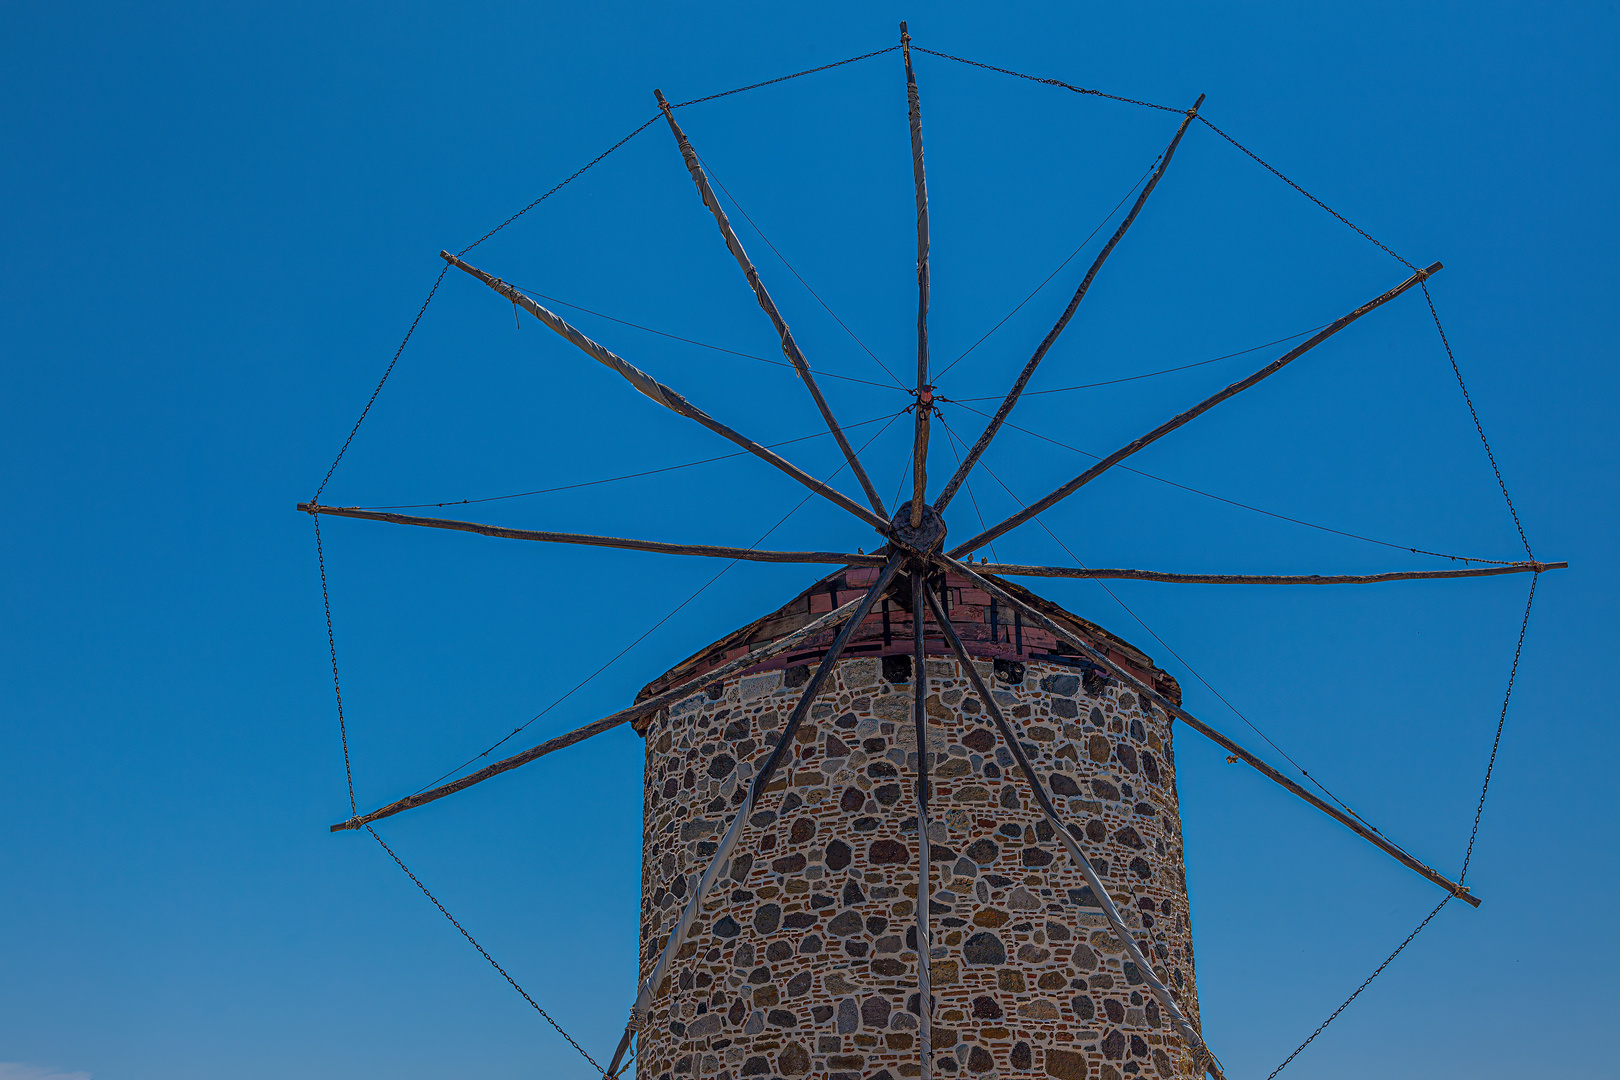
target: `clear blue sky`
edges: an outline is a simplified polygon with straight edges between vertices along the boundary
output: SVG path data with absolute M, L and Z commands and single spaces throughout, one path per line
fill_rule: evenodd
M 0 9 L 0 203 L 4 590 L 0 608 L 0 1063 L 0 1077 L 86 1072 L 98 1080 L 307 1077 L 588 1077 L 589 1070 L 478 957 L 366 836 L 326 832 L 347 810 L 310 524 L 292 505 L 311 494 L 439 269 L 438 249 L 460 249 L 653 114 L 652 88 L 686 99 L 891 45 L 904 17 L 921 45 L 1182 109 L 1207 92 L 1206 115 L 1414 263 L 1445 262 L 1432 288 L 1537 556 L 1574 564 L 1543 579 L 1470 879 L 1485 906 L 1452 905 L 1284 1076 L 1614 1076 L 1613 1011 L 1615 543 L 1616 25 L 1614 4 L 1153 5 L 1117 12 L 1079 5 L 89 5 Z M 1182 679 L 1190 706 L 1243 742 L 1262 745 L 1185 664 L 1367 817 L 1448 874 L 1461 862 L 1529 580 L 1512 577 L 1326 591 L 1116 583 L 1113 591 L 1185 660 L 1179 663 L 1094 582 L 1054 583 L 1045 593 L 1134 641 Z M 525 545 L 334 519 L 325 532 L 361 808 L 412 791 L 542 710 L 714 577 L 720 563 Z M 1179 484 L 1402 547 L 1512 560 L 1521 549 L 1419 293 L 1412 293 L 1140 456 L 1139 468 Z M 1177 745 L 1205 1030 L 1236 1080 L 1267 1074 L 1429 911 L 1437 890 L 1187 731 Z M 451 274 L 326 494 L 336 504 L 418 504 L 554 487 L 727 453 L 726 444 L 650 404 L 461 275 Z M 465 925 L 594 1054 L 608 1053 L 634 993 L 641 744 L 624 729 L 380 828 Z M 1051 390 L 1206 360 L 1317 326 L 1400 281 L 1403 269 L 1199 125 L 1031 388 Z M 1127 192 L 1173 132 L 1175 116 L 922 58 L 918 58 L 933 202 L 935 355 L 957 356 L 1055 268 Z M 913 346 L 911 195 L 900 60 L 895 54 L 681 112 L 696 146 L 756 223 L 872 351 L 903 373 Z M 667 131 L 656 126 L 468 256 L 495 274 L 576 305 L 746 353 L 776 356 L 773 338 L 700 207 Z M 1044 518 L 1088 564 L 1222 572 L 1364 572 L 1443 563 L 1260 515 L 1118 470 Z M 522 526 L 749 545 L 800 501 L 800 491 L 759 464 L 735 459 L 632 481 L 479 505 L 463 516 Z M 605 714 L 686 653 L 792 596 L 816 570 L 739 565 L 521 736 L 536 741 Z M 579 315 L 579 324 L 729 422 L 772 441 L 816 432 L 814 408 L 785 370 Z M 1028 398 L 1015 423 L 1102 454 L 1281 351 L 1276 347 L 1172 375 Z M 952 399 L 1000 394 L 1076 284 L 1098 241 L 941 382 Z M 882 384 L 884 375 L 740 221 L 755 257 L 815 365 Z M 1020 498 L 1036 497 L 1085 467 L 1076 452 L 1009 430 L 986 460 Z M 770 546 L 872 547 L 863 526 L 812 501 L 771 535 Z M 895 388 L 827 380 L 828 396 L 848 424 L 892 413 L 907 400 Z M 1002 560 L 1067 562 L 1063 549 L 1033 525 L 996 545 Z M 896 424 L 866 452 L 887 494 L 899 482 L 907 436 Z M 986 518 L 1017 507 L 983 471 L 972 488 Z M 812 472 L 837 466 L 824 438 L 790 448 Z M 980 422 L 954 405 L 946 420 L 971 439 Z M 977 523 L 959 498 L 955 536 Z

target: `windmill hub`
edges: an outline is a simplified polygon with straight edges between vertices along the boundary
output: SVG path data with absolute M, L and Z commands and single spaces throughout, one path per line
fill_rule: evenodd
M 902 544 L 921 553 L 933 552 L 939 549 L 946 534 L 946 527 L 942 518 L 934 508 L 925 504 L 920 525 L 914 528 L 911 524 L 912 501 L 907 501 L 898 508 L 891 522 L 892 536 Z

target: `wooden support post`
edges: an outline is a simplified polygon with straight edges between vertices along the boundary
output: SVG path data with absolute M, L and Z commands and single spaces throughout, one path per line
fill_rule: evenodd
M 916 806 L 918 829 L 919 878 L 915 923 L 917 939 L 921 1069 L 921 1080 L 931 1080 L 933 1073 L 932 1045 L 931 938 L 930 928 L 931 862 L 928 813 L 930 794 L 930 763 L 928 751 L 926 702 L 928 691 L 924 628 L 925 588 L 924 576 L 930 567 L 915 566 L 911 575 L 913 627 L 913 716 L 917 748 Z
M 832 413 L 802 352 L 731 225 L 688 138 L 675 120 L 670 105 L 659 90 L 654 90 L 658 104 L 672 131 L 702 200 L 716 221 L 726 245 L 741 269 L 761 308 L 770 319 L 779 336 L 783 353 L 807 388 L 876 514 L 886 520 L 889 516 L 874 485 Z
M 948 554 L 957 557 L 985 546 L 1005 533 L 1043 512 L 1118 463 L 1229 398 L 1257 384 L 1359 318 L 1422 282 L 1443 267 L 1437 262 L 1417 272 L 1401 284 L 1344 315 L 1274 362 L 1206 399 L 1105 458 L 1052 493 L 952 549 Z
M 506 282 L 472 266 L 446 251 L 440 251 L 441 258 L 484 283 L 497 293 L 530 313 L 593 359 L 615 371 L 641 393 L 667 408 L 699 423 L 746 450 L 871 525 L 886 537 L 892 530 L 889 522 L 783 459 L 772 451 L 714 419 L 672 389 L 586 336 L 564 320 Z
M 1186 115 L 1162 156 L 1157 168 L 1123 221 L 1094 261 L 1062 314 L 1032 355 L 995 414 L 962 461 L 935 503 L 935 510 L 942 513 L 968 476 L 1003 424 L 1046 354 L 1067 326 L 1103 264 L 1131 226 L 1164 174 L 1180 142 L 1204 100 L 1202 93 Z
M 1065 628 L 995 582 L 949 556 L 938 556 L 940 564 L 974 582 L 977 586 L 1031 618 L 1038 625 L 1059 639 L 1078 649 L 1094 662 L 1220 746 L 1230 754 L 1245 761 L 1265 776 L 1325 813 L 1437 886 L 1477 908 L 1481 901 L 1472 895 L 1466 887 L 1451 881 L 1406 852 L 1367 825 L 1325 802 L 1137 678 L 1072 630 Z
M 927 600 L 952 649 L 1022 772 L 1039 808 L 1079 869 L 1102 907 L 1117 940 L 1137 967 L 1144 981 L 1193 1055 L 1216 1080 L 1222 1080 L 1220 1071 L 1206 1045 L 1125 925 L 1113 900 L 1067 826 L 1058 815 L 1043 784 L 1024 752 L 1020 742 L 973 663 L 973 659 L 948 619 L 933 592 L 928 591 Z

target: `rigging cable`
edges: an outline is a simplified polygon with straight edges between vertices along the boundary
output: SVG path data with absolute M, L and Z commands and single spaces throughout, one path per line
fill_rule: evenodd
M 1532 578 L 1498 722 L 1467 847 L 1458 878 L 1459 886 L 1464 883 L 1475 847 L 1479 827 L 1492 778 L 1519 665 L 1539 575 L 1535 574 Z M 1272 1080 L 1290 1063 L 1367 988 L 1412 941 L 1454 896 L 1447 894 L 1441 901 L 1373 973 L 1266 1078 Z
M 1347 813 L 1387 840 L 1404 854 L 1404 849 L 1361 815 L 1342 801 L 1260 729 L 1170 646 L 1128 605 L 1101 579 L 1092 579 L 1118 605 L 1234 714 L 1283 757 L 1307 779 Z M 1083 563 L 1060 537 L 1039 517 L 1036 521 L 1076 564 L 1083 567 Z M 1019 506 L 1026 505 L 986 463 L 985 469 Z
M 550 1016 L 483 947 L 444 906 L 369 824 L 365 824 L 365 828 L 400 868 L 445 917 L 488 962 L 528 1003 L 547 1022 L 600 1074 L 606 1074 L 601 1066 Z
M 694 150 L 695 155 L 704 169 L 748 223 L 789 271 L 850 337 L 885 371 L 900 389 L 906 390 L 905 386 L 892 371 L 854 332 L 830 307 L 799 273 L 763 232 L 706 161 Z
M 514 282 L 507 282 L 522 291 L 561 306 L 650 333 L 715 351 L 791 369 L 793 365 L 785 360 L 777 360 L 719 346 L 688 338 L 608 315 L 552 297 L 538 291 L 525 288 Z M 814 375 L 888 389 L 906 390 L 901 387 L 811 368 Z
M 398 362 L 400 357 L 431 302 L 449 267 L 447 262 L 441 267 L 433 284 L 390 362 L 311 500 L 317 502 Z M 617 142 L 457 253 L 462 256 L 511 224 L 626 144 L 658 120 L 662 114 L 655 114 Z M 769 80 L 677 103 L 674 108 L 686 107 L 831 69 L 896 50 L 897 45 Z
M 1141 186 L 1157 166 L 1163 153 L 1157 156 L 1132 187 L 1098 224 L 1086 238 L 1022 301 L 988 331 L 933 377 L 936 383 L 957 364 L 999 329 L 1031 300 L 1077 256 Z
M 424 785 L 411 794 L 418 794 L 435 786 L 491 753 L 548 713 L 592 681 L 696 599 L 742 560 L 731 560 L 718 573 L 622 650 L 530 719 L 517 727 L 485 750 L 453 769 Z M 753 548 L 762 543 L 813 497 L 811 492 L 749 547 Z M 905 410 L 901 410 L 887 418 L 888 422 L 859 449 L 863 450 L 884 433 Z M 846 461 L 828 477 L 828 483 L 847 467 Z
M 393 510 L 468 505 L 552 493 L 665 473 L 749 455 L 753 452 L 745 450 L 666 467 L 544 489 L 478 498 L 467 498 L 418 504 L 401 504 L 357 507 L 370 510 Z M 764 445 L 770 449 L 827 437 L 831 432 L 824 430 L 809 435 Z M 879 422 L 896 418 L 906 410 L 845 426 L 844 430 L 848 431 Z
M 1137 375 L 1091 383 L 1041 390 L 1023 392 L 1020 398 L 1103 387 L 1150 378 L 1200 367 L 1244 355 L 1314 333 L 1331 324 L 1323 324 L 1318 326 L 1265 343 L 1228 354 L 1209 359 Z M 947 399 L 959 402 L 972 402 L 1002 399 L 1003 395 Z
M 1195 494 L 1270 517 L 1318 530 L 1398 550 L 1460 562 L 1502 566 L 1513 565 L 1513 561 L 1488 559 L 1443 553 L 1381 540 L 1310 522 L 1227 498 L 1125 465 L 1120 463 L 1116 468 Z M 1095 460 L 1101 460 L 1099 456 L 1006 420 L 1005 426 Z M 957 405 L 984 418 L 990 415 L 963 404 L 958 400 L 941 398 L 945 403 Z

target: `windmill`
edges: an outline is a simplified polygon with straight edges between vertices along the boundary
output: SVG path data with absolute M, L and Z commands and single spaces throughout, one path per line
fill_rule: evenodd
M 1246 377 L 1173 416 L 997 524 L 948 543 L 946 514 L 1112 254 L 1149 201 L 1205 100 L 1178 111 L 1178 125 L 1130 208 L 978 437 L 937 491 L 929 484 L 930 446 L 940 406 L 929 355 L 929 208 L 913 44 L 902 23 L 900 44 L 841 64 L 899 50 L 904 61 L 916 206 L 917 344 L 909 500 L 886 505 L 714 191 L 708 170 L 674 115 L 678 108 L 657 91 L 658 119 L 666 123 L 701 199 L 863 494 L 857 499 L 812 475 L 585 334 L 520 288 L 446 250 L 439 281 L 456 268 L 533 317 L 645 397 L 715 433 L 875 530 L 874 553 L 770 550 L 519 529 L 318 502 L 332 471 L 301 512 L 337 516 L 536 542 L 839 568 L 775 612 L 713 644 L 653 682 L 630 707 L 456 779 L 363 814 L 356 806 L 332 831 L 355 830 L 436 800 L 628 722 L 648 740 L 641 981 L 624 1034 L 605 1067 L 580 1050 L 605 1077 L 620 1076 L 633 1060 L 643 1076 L 920 1076 L 1001 1073 L 1115 1080 L 1134 1074 L 1224 1076 L 1198 1022 L 1170 729 L 1179 720 L 1444 891 L 1474 907 L 1480 900 L 1332 799 L 1320 797 L 1184 708 L 1176 681 L 1130 644 L 1006 579 L 1105 578 L 1238 585 L 1327 585 L 1541 573 L 1567 564 L 1525 560 L 1456 569 L 1363 575 L 1225 575 L 991 563 L 977 553 L 1158 440 L 1274 374 L 1356 321 L 1424 284 L 1441 266 L 1418 267 Z

